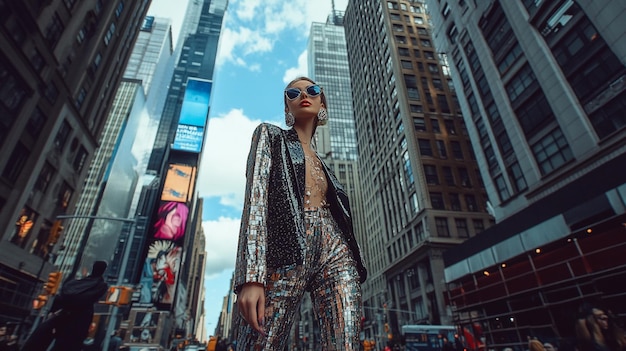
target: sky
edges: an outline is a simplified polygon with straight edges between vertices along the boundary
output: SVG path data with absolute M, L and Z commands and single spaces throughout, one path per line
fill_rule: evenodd
M 211 96 L 208 128 L 198 177 L 197 190 L 204 200 L 203 227 L 206 237 L 207 262 L 205 276 L 206 301 L 205 306 L 207 329 L 210 336 L 217 325 L 223 302 L 223 297 L 228 294 L 230 281 L 234 269 L 241 214 L 245 189 L 245 165 L 253 131 L 260 122 L 270 122 L 284 127 L 283 92 L 285 85 L 295 77 L 307 75 L 306 50 L 311 22 L 325 22 L 331 11 L 331 0 L 312 1 L 308 0 L 229 0 L 220 40 Z M 177 38 L 188 1 L 153 0 L 148 15 L 172 18 L 173 39 Z M 335 0 L 335 10 L 345 11 L 348 0 Z

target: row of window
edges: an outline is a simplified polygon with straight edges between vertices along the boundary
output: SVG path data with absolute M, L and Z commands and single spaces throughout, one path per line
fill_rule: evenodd
M 455 228 L 456 237 L 464 239 L 477 234 L 485 230 L 485 225 L 483 219 L 450 218 L 448 217 L 435 217 L 435 233 L 430 234 L 439 237 L 449 238 L 453 236 L 451 228 Z M 387 254 L 390 262 L 394 262 L 405 255 L 415 247 L 423 242 L 427 239 L 423 223 L 420 221 L 413 229 L 405 234 L 399 239 L 393 242 L 387 249 Z M 425 272 L 430 275 L 430 269 L 426 269 Z

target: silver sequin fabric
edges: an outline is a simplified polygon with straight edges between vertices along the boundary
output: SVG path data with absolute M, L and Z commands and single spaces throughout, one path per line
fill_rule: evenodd
M 297 237 L 303 256 L 303 264 L 285 266 L 268 270 L 268 279 L 265 290 L 266 295 L 265 328 L 267 335 L 263 336 L 252 330 L 243 318 L 239 318 L 237 348 L 243 350 L 284 350 L 294 318 L 304 294 L 310 292 L 315 312 L 321 331 L 322 350 L 328 351 L 339 350 L 359 350 L 359 339 L 361 312 L 361 287 L 355 261 L 335 221 L 327 208 L 312 208 L 304 211 L 305 225 L 306 231 Z

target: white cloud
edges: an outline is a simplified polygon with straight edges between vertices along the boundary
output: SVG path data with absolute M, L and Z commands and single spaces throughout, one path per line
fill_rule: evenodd
M 232 109 L 227 114 L 210 118 L 207 128 L 203 156 L 198 179 L 198 190 L 200 197 L 220 196 L 221 202 L 238 208 L 242 207 L 245 188 L 245 168 L 253 131 L 261 121 L 248 119 L 241 109 Z
M 273 51 L 275 40 L 287 31 L 296 31 L 303 40 L 307 40 L 311 22 L 325 22 L 331 11 L 331 1 L 318 2 L 307 0 L 294 0 L 287 2 L 280 0 L 234 0 L 229 2 L 229 7 L 224 20 L 224 26 L 220 40 L 220 46 L 218 54 L 217 64 L 221 65 L 228 62 L 244 67 L 249 60 L 243 60 L 241 56 L 248 57 L 255 54 L 265 54 Z M 337 10 L 344 11 L 349 0 L 336 0 L 334 5 Z M 251 65 L 250 69 L 254 71 L 259 66 Z
M 258 11 L 256 9 L 260 4 L 262 0 L 246 0 L 241 2 L 241 5 L 235 10 L 237 17 L 243 20 L 249 21 L 255 18 Z M 230 3 L 231 6 L 238 2 L 234 1 Z
M 298 57 L 298 66 L 287 69 L 283 77 L 283 84 L 287 84 L 297 77 L 304 76 L 308 76 L 307 52 L 305 49 Z
M 205 233 L 206 241 L 206 252 L 207 252 L 205 276 L 208 278 L 219 274 L 226 270 L 230 270 L 234 269 L 239 232 L 240 219 L 220 217 L 217 221 L 203 221 L 202 225 Z

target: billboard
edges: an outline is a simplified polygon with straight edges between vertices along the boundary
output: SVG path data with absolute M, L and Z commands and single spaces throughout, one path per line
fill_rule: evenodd
M 152 303 L 158 305 L 169 305 L 173 303 L 176 289 L 176 284 L 179 274 L 182 257 L 182 247 L 175 244 L 174 242 L 165 240 L 157 240 L 150 245 L 148 254 L 145 260 L 140 280 L 141 288 L 140 303 Z
M 177 126 L 177 130 L 174 142 L 172 146 L 172 149 L 191 152 L 200 153 L 204 136 L 204 127 L 193 126 L 189 125 L 184 125 L 180 124 Z
M 206 123 L 206 119 L 209 111 L 209 104 L 212 82 L 193 78 L 188 78 L 180 113 L 179 124 L 180 124 L 204 127 Z
M 195 182 L 195 178 L 196 168 L 191 166 L 180 164 L 169 164 L 165 179 L 163 190 L 161 197 L 161 201 L 187 202 L 191 201 Z
M 154 225 L 154 239 L 161 239 L 182 242 L 185 231 L 187 219 L 188 219 L 189 209 L 185 203 L 173 202 L 163 202 L 159 208 L 157 214 L 157 219 Z
M 180 112 L 177 130 L 172 149 L 197 153 L 201 151 L 205 128 L 209 110 L 210 96 L 212 82 L 210 81 L 193 78 L 189 78 L 187 82 Z

